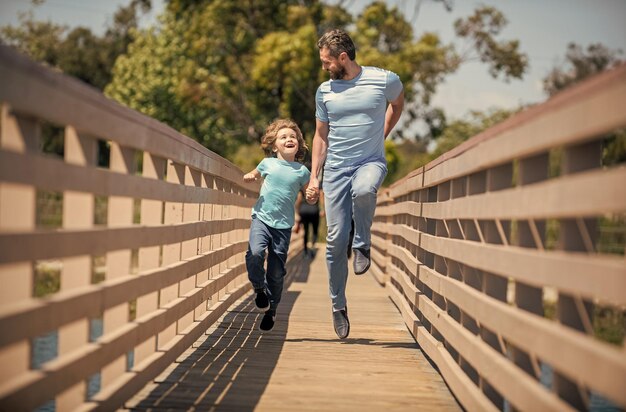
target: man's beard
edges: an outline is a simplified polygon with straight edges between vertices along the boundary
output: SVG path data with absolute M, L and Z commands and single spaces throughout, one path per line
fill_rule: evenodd
M 334 71 L 329 71 L 330 77 L 333 80 L 338 80 L 343 79 L 346 75 L 347 74 L 344 66 L 340 66 L 338 70 Z

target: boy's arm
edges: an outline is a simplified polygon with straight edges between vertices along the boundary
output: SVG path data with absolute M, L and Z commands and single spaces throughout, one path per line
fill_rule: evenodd
M 304 194 L 301 189 L 298 193 L 295 204 L 295 219 L 296 229 L 297 231 L 297 227 L 300 223 L 301 219 L 299 212 L 300 206 L 304 197 Z
M 259 171 L 255 168 L 255 169 L 251 171 L 243 176 L 243 180 L 246 182 L 252 182 L 257 180 L 261 175 Z
M 303 199 L 305 187 L 303 187 L 298 193 L 295 204 L 295 209 L 297 215 L 299 213 L 299 209 Z

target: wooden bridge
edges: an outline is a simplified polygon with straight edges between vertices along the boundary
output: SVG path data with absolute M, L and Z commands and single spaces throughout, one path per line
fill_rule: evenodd
M 281 303 L 275 328 L 271 333 L 260 333 L 257 328 L 261 315 L 255 312 L 252 298 L 245 298 L 234 306 L 189 349 L 157 379 L 135 395 L 126 405 L 129 409 L 224 410 L 311 410 L 393 410 L 412 409 L 418 406 L 424 409 L 456 411 L 461 410 L 440 376 L 421 352 L 383 288 L 370 276 L 357 276 L 351 273 L 348 292 L 352 325 L 351 336 L 346 340 L 338 340 L 332 326 L 324 251 L 320 250 L 313 260 L 300 254 L 289 263 L 289 287 Z
M 240 169 L 161 123 L 119 105 L 80 83 L 35 64 L 0 46 L 0 410 L 382 410 L 596 410 L 603 406 L 626 409 L 626 347 L 624 343 L 626 288 L 624 237 L 626 222 L 626 170 L 622 158 L 611 158 L 611 149 L 623 143 L 626 120 L 626 67 L 622 66 L 587 81 L 484 132 L 381 192 L 373 230 L 372 270 L 365 276 L 350 276 L 348 288 L 352 325 L 350 339 L 338 341 L 333 333 L 322 244 L 314 260 L 301 254 L 301 234 L 294 234 L 290 252 L 289 283 L 273 332 L 258 333 L 244 263 L 250 210 L 260 186 L 244 183 Z M 41 141 L 56 142 L 55 151 Z

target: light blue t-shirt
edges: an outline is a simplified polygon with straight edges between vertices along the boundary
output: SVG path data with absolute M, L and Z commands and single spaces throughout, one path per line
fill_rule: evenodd
M 287 229 L 293 227 L 295 220 L 295 203 L 298 193 L 304 185 L 308 183 L 310 178 L 310 171 L 301 163 L 288 161 L 276 158 L 264 158 L 256 168 L 264 179 L 259 198 L 253 208 L 252 214 L 269 226 L 278 229 Z
M 385 162 L 384 138 L 384 127 L 387 102 L 397 99 L 403 88 L 402 83 L 397 75 L 390 71 L 374 67 L 362 66 L 361 73 L 351 80 L 328 80 L 319 86 L 316 95 L 316 116 L 320 121 L 329 123 L 328 148 L 327 152 L 326 165 L 333 168 L 358 165 L 376 160 Z

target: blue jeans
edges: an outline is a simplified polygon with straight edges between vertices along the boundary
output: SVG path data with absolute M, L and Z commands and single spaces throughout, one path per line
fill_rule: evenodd
M 326 256 L 329 275 L 329 290 L 332 303 L 334 309 L 343 309 L 346 305 L 345 291 L 348 273 L 348 262 L 347 253 L 348 247 L 370 249 L 371 243 L 371 228 L 375 211 L 377 192 L 387 173 L 387 168 L 385 162 L 377 161 L 355 166 L 338 169 L 328 167 L 324 169 L 323 188 L 325 199 L 326 218 L 328 227 Z M 355 224 L 354 239 L 349 238 L 352 219 Z
M 291 229 L 278 229 L 270 227 L 256 217 L 252 217 L 249 238 L 249 246 L 246 255 L 246 265 L 250 282 L 255 289 L 264 288 L 269 297 L 271 310 L 276 310 L 281 298 L 286 268 L 285 268 L 291 235 Z M 265 268 L 265 257 L 267 251 L 267 271 Z

